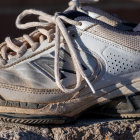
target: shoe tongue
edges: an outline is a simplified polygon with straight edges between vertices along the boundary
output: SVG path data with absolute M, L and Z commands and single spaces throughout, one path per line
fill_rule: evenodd
M 135 32 L 139 32 L 140 30 L 140 23 L 132 30 Z
M 71 19 L 74 20 L 74 19 L 82 16 L 83 17 L 84 16 L 85 17 L 89 17 L 89 16 L 81 12 L 74 10 L 70 10 L 65 12 L 62 14 L 66 16 L 66 17 Z

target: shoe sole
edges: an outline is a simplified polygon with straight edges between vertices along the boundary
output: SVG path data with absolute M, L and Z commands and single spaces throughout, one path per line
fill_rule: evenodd
M 21 114 L 19 114 L 23 117 L 16 117 L 20 115 L 18 114 L 10 114 L 2 113 L 4 114 L 0 114 L 0 121 L 4 122 L 13 123 L 26 124 L 31 125 L 29 124 L 33 125 L 37 125 L 48 124 L 65 124 L 71 122 L 72 122 L 76 119 L 74 118 L 66 117 L 50 116 L 37 116 L 39 117 L 35 116 L 35 117 L 31 115 L 28 115 L 28 117 Z
M 140 79 L 138 80 L 131 81 L 131 83 L 121 84 L 113 85 L 112 87 L 108 87 L 104 88 L 106 92 L 107 93 L 99 93 L 100 91 L 101 90 L 97 91 L 98 98 L 96 95 L 96 99 L 93 95 L 87 98 L 81 99 L 78 103 L 78 100 L 74 99 L 72 99 L 70 103 L 69 101 L 67 102 L 61 103 L 63 107 L 66 106 L 71 106 L 70 110 L 66 110 L 69 113 L 64 113 L 65 115 L 70 117 L 64 117 L 56 114 L 56 116 L 54 115 L 36 115 L 37 113 L 30 114 L 32 111 L 32 110 L 25 109 L 23 113 L 20 112 L 23 111 L 19 108 L 5 107 L 0 106 L 0 112 L 1 110 L 0 116 L 0 120 L 6 122 L 16 123 L 29 124 L 61 124 L 68 123 L 75 120 L 77 118 L 72 116 L 77 116 L 82 112 L 83 112 L 87 109 L 98 104 L 102 104 L 110 101 L 111 99 L 119 97 L 124 96 L 132 95 L 137 92 L 140 91 Z M 140 118 L 140 113 L 130 113 L 126 114 L 119 114 L 120 119 L 121 118 Z M 44 112 L 44 114 L 45 114 L 45 111 L 49 109 L 47 108 L 43 109 L 39 112 Z M 115 117 L 117 117 L 118 115 L 109 114 L 108 116 Z M 23 114 L 29 114 L 31 115 L 26 116 L 28 115 L 24 116 Z M 15 111 L 20 113 L 16 113 L 14 114 L 11 112 L 15 112 Z M 82 102 L 84 102 L 85 103 L 81 105 Z M 132 90 L 131 89 L 130 91 L 131 87 L 133 87 Z M 37 111 L 39 110 L 34 110 Z M 20 115 L 21 113 L 21 117 Z
M 128 119 L 133 118 L 140 118 L 140 92 L 137 93 L 133 93 L 135 94 L 126 97 L 124 96 L 112 99 L 110 102 L 96 105 L 96 106 L 90 108 L 86 111 L 84 113 L 85 115 L 96 116 L 94 115 L 101 116 L 117 118 L 130 118 Z
M 102 113 L 104 114 L 99 114 L 101 115 L 110 117 L 115 118 L 129 119 L 135 119 L 140 118 L 140 113 L 136 114 L 112 114 Z

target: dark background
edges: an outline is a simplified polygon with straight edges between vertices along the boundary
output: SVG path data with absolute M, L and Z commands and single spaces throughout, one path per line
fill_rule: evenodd
M 4 41 L 4 39 L 6 36 L 17 37 L 21 35 L 22 35 L 23 32 L 15 28 L 15 20 L 17 16 L 22 10 L 30 8 L 37 9 L 47 12 L 51 14 L 52 14 L 57 11 L 63 11 L 67 6 L 69 0 L 0 0 L 0 41 Z M 132 22 L 136 22 L 136 23 L 140 22 L 140 0 L 100 0 L 100 2 L 91 5 L 97 7 L 116 14 L 120 17 L 124 19 Z

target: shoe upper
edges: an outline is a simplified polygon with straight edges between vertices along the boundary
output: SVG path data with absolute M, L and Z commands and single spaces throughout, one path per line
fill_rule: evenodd
M 80 5 L 81 1 L 79 0 L 73 0 L 75 1 L 71 1 L 69 2 L 69 6 L 68 10 L 71 9 L 71 10 L 74 9 L 78 10 L 78 11 L 86 13 L 87 15 L 95 19 L 97 19 L 110 25 L 122 30 L 133 31 L 137 32 L 140 31 L 139 25 L 140 27 L 140 25 L 134 24 L 136 23 L 131 23 L 127 21 L 123 20 L 119 18 L 115 15 L 113 15 L 105 11 L 94 7 L 88 6 L 84 6 Z M 87 3 L 98 2 L 93 0 L 89 2 L 88 1 L 84 1 L 81 3 Z
M 97 19 L 110 25 L 122 30 L 133 31 L 137 31 L 135 32 L 139 31 L 139 28 L 137 27 L 138 25 L 134 23 L 131 23 L 127 21 L 123 20 L 119 18 L 115 15 L 111 15 L 111 14 L 107 12 L 97 8 L 88 6 L 83 6 L 81 9 L 86 12 L 89 16 L 95 19 Z
M 55 103 L 69 100 L 74 97 L 80 98 L 86 96 L 95 94 L 93 93 L 93 89 L 97 90 L 102 89 L 107 86 L 114 85 L 120 82 L 127 82 L 139 78 L 140 68 L 140 36 L 139 32 L 123 31 L 117 28 L 111 26 L 101 21 L 92 18 L 83 13 L 76 11 L 69 11 L 62 13 L 60 13 L 51 19 L 60 21 L 50 23 L 52 22 L 47 20 L 48 16 L 40 14 L 40 12 L 34 12 L 44 17 L 43 22 L 39 21 L 45 25 L 40 28 L 41 24 L 34 23 L 37 31 L 28 36 L 24 36 L 21 38 L 10 40 L 8 37 L 5 42 L 1 44 L 1 63 L 2 61 L 0 72 L 0 94 L 2 99 L 13 101 L 36 103 Z M 39 45 L 34 49 L 28 46 L 34 46 L 35 43 Z M 49 38 L 47 32 L 52 36 L 51 41 L 48 41 Z M 68 89 L 73 92 L 64 92 Z M 28 26 L 29 28 L 31 24 L 23 24 Z M 59 40 L 54 41 L 55 37 Z M 25 11 L 26 15 L 29 12 Z M 58 45 L 58 48 L 54 47 Z M 16 48 L 16 51 L 12 51 Z M 76 90 L 71 90 L 76 88 Z M 66 33 L 67 30 L 68 36 Z

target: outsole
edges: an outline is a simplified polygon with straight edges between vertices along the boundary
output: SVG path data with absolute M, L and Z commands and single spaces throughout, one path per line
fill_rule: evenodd
M 140 113 L 138 114 L 114 114 L 104 113 L 100 113 L 94 112 L 91 114 L 93 117 L 93 113 L 95 115 L 101 116 L 104 117 L 102 116 L 114 118 L 127 119 L 139 119 L 140 117 Z
M 18 114 L 11 115 L 9 114 L 0 114 L 0 121 L 4 122 L 15 123 L 23 124 L 34 125 L 49 124 L 63 124 L 71 122 L 75 120 L 75 118 L 64 117 L 52 116 L 47 116 L 31 117 L 19 117 L 21 118 L 14 116 Z
M 111 99 L 109 102 L 107 102 L 99 104 L 96 106 L 90 108 L 84 113 L 88 114 L 93 115 L 91 116 L 95 115 L 108 117 L 117 118 L 131 119 L 140 118 L 140 92 L 136 92 L 138 93 L 134 93 L 133 95 L 123 96 Z M 89 113 L 86 113 L 87 112 Z
M 51 124 L 64 124 L 68 123 L 75 122 L 78 117 L 77 115 L 76 117 L 69 118 L 71 117 L 51 116 L 47 116 L 31 117 L 29 114 L 29 117 L 16 117 L 17 114 L 12 115 L 8 114 L 0 114 L 0 121 L 8 123 L 15 123 L 29 125 L 34 125 Z M 113 114 L 97 112 L 89 112 L 87 111 L 89 110 L 85 111 L 86 112 L 87 112 L 89 113 L 82 113 L 79 116 L 85 116 L 85 115 L 86 114 L 86 116 L 87 116 L 91 116 L 96 117 L 96 115 L 100 116 L 101 117 L 105 116 L 106 117 L 116 118 L 129 119 L 136 119 L 140 118 L 140 113 L 128 114 Z
M 4 122 L 16 123 L 25 124 L 34 124 L 38 125 L 43 124 L 60 124 L 69 123 L 75 121 L 77 117 L 84 113 L 85 111 L 83 110 L 81 111 L 81 108 L 84 107 L 82 108 L 88 108 L 87 106 L 85 107 L 83 105 L 80 109 L 79 106 L 78 102 L 77 105 L 78 107 L 73 111 L 77 112 L 73 115 L 69 114 L 68 109 L 67 112 L 68 112 L 67 116 L 76 116 L 76 117 L 72 117 L 54 116 L 48 116 L 50 115 L 44 116 L 46 115 L 42 116 L 34 115 L 33 117 L 28 109 L 28 113 L 27 113 L 25 108 L 24 113 L 25 114 L 20 114 L 8 113 L 11 112 L 18 112 L 18 109 L 21 109 L 19 108 L 18 108 L 14 110 L 13 107 L 1 107 L 0 120 Z M 96 100 L 92 100 L 92 98 L 91 97 L 91 102 L 88 103 L 89 107 L 93 106 L 93 107 L 99 104 L 105 103 L 114 99 L 115 98 L 122 96 L 122 95 L 126 97 L 133 95 L 138 91 L 140 91 L 140 88 L 139 83 L 140 85 L 140 80 L 136 81 L 131 82 L 133 83 L 127 84 L 127 87 L 123 86 L 125 85 L 118 84 L 114 90 L 114 86 L 106 88 L 106 94 L 100 95 Z M 97 115 L 100 115 L 118 118 L 129 118 L 127 119 L 136 118 L 140 118 L 140 112 L 134 111 L 131 112 L 121 113 L 112 114 L 104 112 L 97 113 L 99 114 Z M 135 92 L 129 90 L 131 86 L 135 87 Z M 99 110 L 98 111 L 94 113 L 94 109 L 92 114 L 96 114 Z M 25 115 L 26 112 L 28 115 Z M 76 100 L 72 99 L 75 101 L 78 101 Z M 85 100 L 86 99 L 82 100 L 85 101 Z M 77 113 L 78 111 L 79 111 L 79 113 Z M 80 113 L 80 112 L 83 112 L 83 113 Z M 66 101 L 65 104 L 67 103 Z M 72 108 L 74 107 L 73 105 Z M 140 110 L 140 105 L 139 108 Z M 21 112 L 21 110 L 19 111 L 20 112 Z M 35 114 L 37 114 L 36 112 Z M 140 102 L 140 99 L 139 100 Z
M 78 117 L 73 118 L 63 117 L 56 117 L 52 116 L 46 117 L 42 116 L 44 117 L 35 118 L 37 119 L 33 118 L 21 118 L 15 117 L 11 116 L 13 117 L 3 114 L 0 114 L 0 121 L 8 123 L 15 123 L 29 125 L 35 125 L 50 124 L 63 124 L 70 123 L 76 121 L 76 120 Z M 95 115 L 93 116 L 95 117 L 96 115 L 114 118 L 130 119 L 136 119 L 140 118 L 140 113 L 138 114 L 115 114 L 101 113 L 94 112 L 91 116 Z M 88 115 L 90 116 L 90 112 Z

